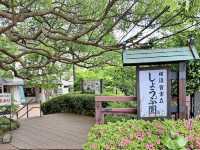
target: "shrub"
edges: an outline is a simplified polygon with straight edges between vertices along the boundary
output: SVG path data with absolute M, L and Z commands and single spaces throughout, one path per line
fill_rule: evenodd
M 107 123 L 112 122 L 113 123 L 119 121 L 125 121 L 136 118 L 136 116 L 134 115 L 129 115 L 126 114 L 122 115 L 105 115 L 104 122 Z
M 2 135 L 8 131 L 10 130 L 10 119 L 5 117 L 0 117 L 0 135 Z M 11 119 L 11 130 L 15 130 L 15 129 L 19 128 L 19 123 L 16 121 Z
M 12 112 L 16 112 L 18 110 L 19 106 L 15 104 L 11 104 L 13 105 L 6 105 L 0 106 L 0 112 L 5 112 L 10 113 L 11 108 L 12 110 Z
M 84 150 L 116 150 L 121 149 L 126 150 L 163 150 L 161 149 L 168 150 L 173 150 L 200 149 L 200 120 L 176 120 L 178 121 L 170 120 L 165 120 L 163 121 L 155 120 L 151 122 L 142 120 L 130 120 L 126 121 L 105 124 L 103 125 L 96 125 L 90 129 L 88 137 L 88 142 L 84 146 Z
M 108 102 L 108 107 L 115 108 L 130 108 L 137 107 L 137 105 L 135 101 L 131 101 L 127 102 Z
M 94 116 L 95 108 L 95 95 L 89 94 L 80 94 L 76 93 L 74 94 L 68 94 L 60 96 L 53 98 L 42 104 L 41 108 L 44 114 L 58 113 L 63 112 L 67 112 L 79 114 L 85 115 Z

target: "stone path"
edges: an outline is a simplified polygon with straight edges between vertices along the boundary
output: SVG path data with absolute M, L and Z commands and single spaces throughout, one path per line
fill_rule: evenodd
M 62 114 L 57 114 L 47 115 L 40 117 L 32 118 L 21 120 L 20 121 L 21 125 L 19 129 L 13 132 L 13 134 L 12 145 L 20 149 L 82 149 L 83 144 L 86 144 L 88 132 L 90 128 L 95 123 L 94 118 L 66 113 L 60 113 Z M 0 146 L 0 150 L 1 150 L 1 144 Z
M 16 148 L 10 144 L 0 144 L 0 150 L 17 150 L 17 148 Z

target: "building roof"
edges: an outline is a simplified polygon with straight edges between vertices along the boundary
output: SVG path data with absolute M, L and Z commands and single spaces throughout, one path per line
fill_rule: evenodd
M 152 64 L 159 63 L 168 63 L 186 61 L 195 59 L 199 59 L 199 56 L 197 50 L 192 45 L 191 49 L 190 47 L 170 48 L 164 49 L 127 49 L 123 51 L 123 64 L 126 65 Z
M 0 85 L 13 85 L 11 86 L 16 85 L 24 85 L 24 81 L 21 79 L 16 79 L 18 78 L 14 79 L 0 79 Z

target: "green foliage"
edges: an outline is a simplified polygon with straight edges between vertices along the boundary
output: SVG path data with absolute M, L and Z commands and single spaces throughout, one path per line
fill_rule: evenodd
M 195 94 L 193 93 L 200 90 L 200 62 L 198 59 L 197 61 L 193 61 L 188 63 L 187 68 L 187 92 L 190 94 Z
M 125 115 L 119 116 L 121 115 L 106 115 L 104 119 L 105 123 L 109 123 L 112 122 L 112 123 L 120 121 L 126 121 L 131 119 L 135 119 L 133 118 L 137 116 L 130 115 L 130 116 Z
M 137 120 L 131 120 L 105 124 L 103 125 L 96 125 L 90 129 L 87 142 L 84 146 L 84 150 L 98 150 L 109 149 L 116 150 L 120 149 L 127 150 L 162 150 L 160 149 L 169 150 L 177 150 L 196 149 L 200 149 L 200 121 L 196 119 L 192 120 L 166 120 L 162 121 L 158 120 L 151 121 Z
M 132 102 L 108 102 L 109 107 L 114 108 L 131 108 L 136 107 L 136 102 L 134 101 L 130 101 Z
M 160 43 L 158 43 L 154 46 L 156 47 L 160 47 L 164 48 L 169 47 L 179 47 L 188 46 L 188 39 L 191 37 L 195 38 L 194 39 L 195 48 L 196 48 L 199 53 L 200 51 L 200 34 L 199 30 L 194 30 L 196 31 L 190 31 L 184 32 L 178 35 L 176 35 L 169 39 L 165 40 L 164 44 Z M 198 60 L 194 60 L 196 61 L 191 61 L 187 63 L 187 78 L 186 76 L 187 82 L 187 94 L 194 94 L 194 92 L 200 90 L 200 71 L 200 61 Z M 176 66 L 176 71 L 179 71 L 177 70 L 178 66 Z M 173 93 L 176 90 L 172 90 Z M 175 87 L 176 89 L 178 88 L 176 87 Z M 177 94 L 177 91 L 176 92 Z
M 16 112 L 18 110 L 19 106 L 15 104 L 11 104 L 13 105 L 6 105 L 0 106 L 0 112 L 5 112 L 10 113 L 10 110 L 12 110 L 12 112 Z
M 103 81 L 103 94 L 106 95 L 134 95 L 135 93 L 135 76 L 136 78 L 135 72 L 135 68 L 133 67 L 129 67 L 111 66 L 106 66 L 101 68 L 102 67 L 95 68 L 88 70 L 78 70 L 77 75 L 77 79 L 75 84 L 76 86 L 76 90 L 80 90 L 80 84 L 81 80 L 98 80 L 102 79 Z
M 168 149 L 173 150 L 184 150 L 187 143 L 187 140 L 182 136 L 178 136 L 174 139 L 173 139 L 169 137 L 165 137 L 163 140 L 164 147 L 165 145 Z
M 114 78 L 112 79 L 114 82 L 114 86 L 121 90 L 125 95 L 134 95 L 136 94 L 135 90 L 136 84 L 136 78 L 135 67 L 120 67 L 118 68 L 114 68 L 116 69 L 112 72 L 111 76 Z
M 4 134 L 5 133 L 10 130 L 10 119 L 5 117 L 0 117 L 0 135 Z M 13 120 L 11 120 L 11 130 L 15 130 L 15 129 L 19 128 L 19 123 L 17 121 Z
M 132 119 L 136 118 L 136 116 L 131 114 L 126 114 L 122 115 L 106 115 L 105 118 L 105 123 L 112 122 L 123 121 Z M 135 108 L 137 105 L 135 101 L 130 101 L 132 102 L 107 102 L 107 108 Z
M 5 35 L 3 31 L 0 40 L 1 48 L 5 48 L 6 52 L 1 51 L 0 59 L 6 67 L 0 67 L 6 71 L 16 69 L 13 65 L 16 64 L 20 66 L 17 70 L 19 75 L 27 77 L 34 78 L 32 82 L 39 80 L 43 80 L 39 84 L 44 86 L 44 82 L 53 80 L 49 75 L 54 75 L 58 72 L 63 72 L 64 69 L 55 70 L 59 68 L 59 64 L 55 65 L 57 62 L 69 64 L 85 65 L 90 67 L 94 65 L 109 63 L 112 64 L 115 59 L 113 59 L 111 54 L 118 52 L 116 49 L 121 49 L 121 45 L 115 37 L 112 31 L 116 31 L 127 33 L 132 26 L 136 27 L 132 36 L 135 38 L 133 41 L 133 47 L 137 47 L 141 43 L 134 42 L 136 39 L 144 37 L 145 40 L 151 37 L 144 34 L 149 29 L 155 29 L 160 26 L 160 29 L 158 28 L 160 34 L 173 33 L 196 22 L 199 18 L 200 0 L 143 0 L 137 1 L 133 7 L 129 8 L 133 1 L 127 0 L 129 1 L 119 0 L 115 1 L 101 0 L 97 2 L 94 0 L 77 0 L 59 1 L 47 0 L 39 1 L 17 0 L 12 0 L 1 4 L 0 8 L 2 12 L 9 12 L 11 17 L 15 11 L 16 21 L 17 21 L 12 28 L 8 29 Z M 131 82 L 127 82 L 126 77 L 133 74 L 124 75 L 124 70 L 120 70 L 119 73 L 124 76 L 118 80 L 118 83 L 113 83 L 126 95 L 130 95 L 132 90 Z M 6 18 L 2 14 L 2 27 L 9 25 L 11 20 L 10 17 Z M 44 80 L 39 77 L 41 73 L 48 74 Z M 19 58 L 18 59 L 17 54 L 23 53 L 25 49 L 28 52 Z M 165 13 L 160 14 L 165 7 L 169 8 Z M 80 57 L 75 57 L 75 61 L 71 59 L 74 54 Z M 12 57 L 7 52 L 17 55 Z M 43 31 L 38 35 L 39 30 Z M 23 65 L 19 64 L 24 61 Z M 138 29 L 144 27 L 143 30 Z M 13 60 L 16 56 L 17 60 Z M 49 87 L 49 85 L 45 85 L 45 87 Z M 152 25 L 147 25 L 152 22 Z M 194 31 L 197 29 L 190 29 Z
M 80 94 L 76 93 L 78 94 L 68 94 L 56 97 L 49 100 L 48 101 L 43 103 L 41 108 L 44 114 L 58 113 L 63 112 L 67 112 L 79 114 L 85 115 L 94 116 L 95 108 L 95 96 L 90 94 Z

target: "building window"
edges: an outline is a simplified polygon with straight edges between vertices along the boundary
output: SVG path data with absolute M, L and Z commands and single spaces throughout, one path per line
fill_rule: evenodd
M 2 90 L 2 86 L 0 86 L 0 93 L 4 92 Z
M 26 97 L 35 97 L 36 95 L 35 88 L 24 88 L 25 96 Z
M 10 89 L 9 86 L 5 85 L 4 84 L 3 89 L 4 93 L 10 93 Z
M 42 92 L 42 88 L 39 88 L 39 92 L 41 95 Z
M 64 88 L 69 88 L 69 86 L 65 85 Z

